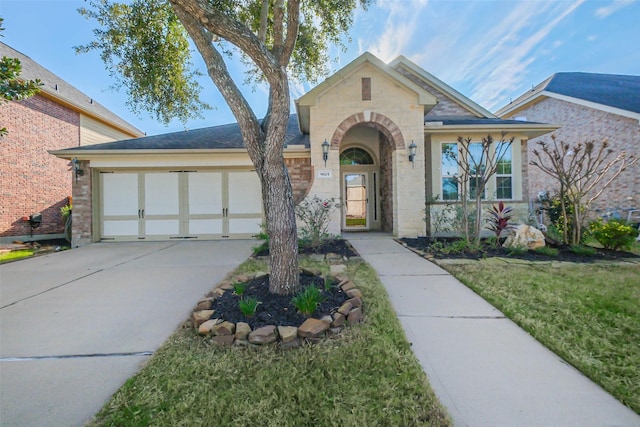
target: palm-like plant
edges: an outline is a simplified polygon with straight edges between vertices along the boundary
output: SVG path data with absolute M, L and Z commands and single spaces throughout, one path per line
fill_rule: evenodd
M 509 222 L 513 215 L 513 209 L 505 205 L 501 200 L 497 205 L 493 205 L 488 211 L 489 216 L 486 220 L 488 228 L 496 234 L 496 245 L 499 245 L 499 237 L 504 230 L 511 228 Z

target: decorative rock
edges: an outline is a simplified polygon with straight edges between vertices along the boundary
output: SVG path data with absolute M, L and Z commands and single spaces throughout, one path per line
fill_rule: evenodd
M 348 291 L 346 293 L 349 298 L 353 298 L 357 297 L 361 298 L 362 296 L 362 294 L 360 290 L 356 288 Z
M 192 313 L 192 320 L 195 326 L 198 327 L 203 323 L 211 318 L 214 312 L 214 310 L 199 310 L 201 311 L 196 311 Z
M 261 279 L 266 277 L 270 274 L 266 272 L 256 272 L 254 276 L 254 280 L 257 279 Z
M 236 338 L 232 335 L 218 335 L 220 336 L 216 336 L 212 337 L 212 342 L 219 345 L 224 346 L 230 346 L 234 343 L 235 339 Z
M 256 276 L 249 274 L 242 274 L 240 275 L 239 275 L 234 278 L 234 282 L 244 283 L 249 281 L 253 279 Z
M 247 340 L 248 336 L 251 332 L 251 328 L 249 324 L 244 322 L 239 322 L 236 324 L 235 337 L 238 340 Z
M 329 332 L 334 335 L 340 334 L 342 332 L 343 328 L 341 327 L 333 327 L 329 329 Z
M 331 327 L 335 328 L 344 325 L 346 320 L 346 316 L 341 313 L 334 313 L 333 318 L 333 322 L 331 323 Z
M 344 292 L 347 292 L 349 290 L 356 288 L 355 284 L 353 282 L 349 281 L 345 281 L 344 284 L 341 284 L 340 287 Z
M 320 320 L 326 323 L 331 324 L 333 320 L 333 318 L 329 315 L 324 315 Z
M 330 274 L 335 276 L 336 275 L 342 273 L 344 273 L 346 270 L 346 265 L 342 264 L 331 264 L 330 267 Z
M 310 259 L 316 262 L 320 262 L 324 261 L 325 257 L 323 254 L 312 254 L 308 256 Z
M 362 301 L 361 297 L 354 297 L 346 301 L 347 302 L 351 303 L 353 307 L 361 307 L 362 305 Z
M 281 342 L 284 344 L 291 342 L 297 339 L 297 333 L 298 329 L 296 327 L 288 326 L 278 326 L 278 333 L 280 337 Z
M 362 318 L 362 312 L 360 308 L 356 308 L 352 309 L 347 317 L 347 321 L 349 325 L 353 325 L 360 322 Z
M 248 335 L 248 341 L 253 344 L 263 345 L 272 343 L 277 340 L 276 332 L 276 328 L 273 324 L 256 329 Z
M 219 297 L 223 295 L 225 292 L 226 291 L 218 287 L 213 291 L 215 296 L 215 297 Z
M 199 325 L 198 330 L 198 334 L 203 335 L 208 335 L 216 324 L 217 324 L 218 320 L 219 319 L 211 319 L 206 321 Z
M 520 248 L 530 250 L 545 246 L 545 239 L 544 235 L 540 230 L 528 225 L 523 224 L 516 227 L 510 231 L 510 234 L 504 242 L 503 247 L 512 248 Z
M 319 336 L 330 327 L 330 324 L 314 318 L 309 318 L 299 326 L 298 331 L 298 335 L 305 338 L 315 338 Z
M 308 268 L 305 268 L 301 269 L 302 273 L 315 276 L 320 276 L 322 273 L 320 269 Z
M 329 263 L 330 264 L 338 264 L 343 262 L 343 258 L 342 255 L 335 253 L 327 253 L 325 257 L 325 258 Z
M 340 306 L 337 311 L 342 314 L 342 315 L 347 316 L 353 307 L 353 305 L 349 302 L 347 301 Z
M 364 261 L 362 257 L 360 256 L 353 256 L 348 258 L 349 262 L 360 263 Z
M 234 335 L 236 326 L 233 323 L 226 321 L 213 326 L 213 334 L 217 336 L 221 336 Z
M 229 290 L 233 289 L 233 284 L 229 281 L 224 281 L 219 284 L 218 288 L 227 291 L 225 290 Z
M 198 311 L 207 310 L 211 309 L 211 308 L 213 304 L 213 298 L 207 298 L 200 300 L 197 304 L 194 311 Z

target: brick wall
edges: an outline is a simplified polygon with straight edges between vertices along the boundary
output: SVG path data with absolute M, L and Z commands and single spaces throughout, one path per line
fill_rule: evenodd
M 623 150 L 629 155 L 640 156 L 640 124 L 637 120 L 552 98 L 546 98 L 540 102 L 516 113 L 515 116 L 524 116 L 529 121 L 543 122 L 564 125 L 554 133 L 559 141 L 563 141 L 572 145 L 578 142 L 594 141 L 599 145 L 605 139 L 609 140 L 610 148 L 614 150 L 613 157 Z M 640 208 L 640 162 L 625 171 L 616 179 L 593 205 L 593 212 L 598 209 L 635 206 Z M 529 198 L 535 198 L 540 191 L 549 191 L 553 194 L 558 186 L 553 179 L 534 166 L 529 166 L 528 176 Z M 534 148 L 539 148 L 538 141 L 551 142 L 550 134 L 542 137 L 530 140 L 528 148 L 528 161 L 537 160 L 532 152 Z M 632 197 L 632 201 L 627 201 L 628 197 Z
M 294 202 L 296 205 L 304 199 L 308 193 L 312 183 L 313 174 L 310 158 L 285 158 L 285 164 L 288 170 L 290 177 L 293 192 Z
M 92 175 L 88 161 L 80 161 L 80 167 L 84 172 L 83 176 L 78 176 L 78 180 L 73 182 L 73 202 L 72 247 L 77 247 L 86 245 L 93 241 L 92 230 L 92 223 L 93 219 L 92 210 Z
M 6 127 L 10 133 L 0 140 L 0 179 L 1 183 L 0 204 L 0 239 L 12 236 L 29 236 L 31 230 L 28 222 L 23 221 L 22 217 L 41 211 L 43 218 L 42 226 L 33 230 L 33 234 L 56 234 L 64 232 L 60 208 L 67 204 L 67 197 L 71 195 L 72 174 L 69 170 L 68 161 L 49 154 L 48 150 L 60 149 L 79 145 L 79 113 L 61 106 L 46 98 L 38 95 L 19 102 L 10 102 L 0 105 L 0 125 Z

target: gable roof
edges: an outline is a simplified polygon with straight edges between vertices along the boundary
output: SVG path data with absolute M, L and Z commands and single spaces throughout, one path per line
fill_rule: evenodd
M 34 80 L 39 79 L 42 83 L 40 95 L 47 97 L 87 115 L 95 118 L 133 136 L 142 136 L 144 133 L 120 117 L 50 71 L 36 62 L 26 55 L 1 42 L 0 43 L 0 56 L 4 56 L 12 58 L 16 58 L 20 61 L 22 69 L 19 78 L 26 80 Z
M 497 111 L 498 115 L 503 116 L 520 109 L 533 102 L 537 102 L 542 97 L 550 97 L 564 100 L 578 104 L 634 118 L 640 119 L 640 76 L 589 73 L 577 72 L 560 72 L 551 76 L 531 90 Z
M 63 158 L 70 158 L 77 155 L 98 153 L 133 152 L 156 152 L 169 151 L 173 152 L 189 150 L 227 150 L 231 149 L 246 150 L 238 123 L 227 124 L 198 129 L 181 131 L 157 135 L 84 146 L 52 151 L 50 153 Z M 285 140 L 285 145 L 303 145 L 309 149 L 309 136 L 301 133 L 298 127 L 298 120 L 296 115 L 290 115 Z
M 389 64 L 393 69 L 403 68 L 436 90 L 442 93 L 467 110 L 478 117 L 491 118 L 497 117 L 481 106 L 465 96 L 416 64 L 405 57 L 401 55 Z
M 427 108 L 434 106 L 437 101 L 435 97 L 420 87 L 372 54 L 367 51 L 351 62 L 295 101 L 295 106 L 300 122 L 300 129 L 304 132 L 309 133 L 310 106 L 315 105 L 319 96 L 335 85 L 341 82 L 349 75 L 366 63 L 371 65 L 394 80 L 402 86 L 411 91 L 416 93 L 419 104 L 423 105 Z

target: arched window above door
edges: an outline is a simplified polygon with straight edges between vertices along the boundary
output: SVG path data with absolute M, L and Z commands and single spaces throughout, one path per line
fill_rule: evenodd
M 352 147 L 344 150 L 340 155 L 340 165 L 373 165 L 374 161 L 371 155 L 366 151 L 360 148 Z

